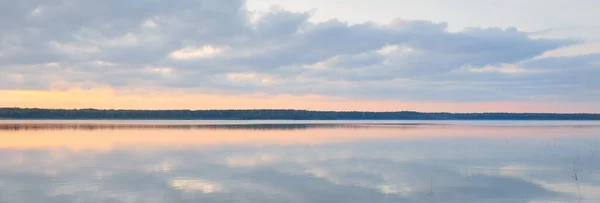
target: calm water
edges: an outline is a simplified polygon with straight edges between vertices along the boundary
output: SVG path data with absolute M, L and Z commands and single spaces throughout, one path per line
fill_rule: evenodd
M 600 122 L 534 122 L 426 121 L 330 121 L 326 122 L 276 121 L 6 121 L 0 121 L 0 202 L 20 202 L 29 203 L 52 202 L 292 202 L 304 203 L 367 202 L 429 202 L 483 203 L 600 202 Z

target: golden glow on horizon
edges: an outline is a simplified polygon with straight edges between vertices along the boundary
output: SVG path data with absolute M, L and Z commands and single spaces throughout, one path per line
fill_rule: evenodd
M 0 149 L 59 149 L 82 150 L 110 150 L 115 148 L 156 147 L 194 147 L 224 145 L 288 145 L 301 144 L 314 145 L 330 143 L 350 142 L 360 140 L 395 139 L 415 139 L 453 137 L 474 137 L 492 139 L 504 139 L 508 137 L 520 136 L 530 131 L 538 132 L 542 130 L 548 130 L 548 133 L 565 134 L 571 129 L 567 128 L 550 129 L 531 127 L 514 128 L 509 127 L 472 126 L 451 125 L 419 125 L 415 126 L 392 126 L 377 128 L 373 127 L 363 128 L 317 128 L 286 130 L 273 129 L 267 130 L 237 129 L 233 130 L 229 129 L 159 129 L 85 130 L 68 129 L 60 130 L 16 130 L 0 131 Z
M 229 95 L 193 94 L 175 90 L 139 90 L 117 91 L 111 88 L 104 87 L 89 89 L 75 88 L 67 90 L 0 90 L 0 106 L 7 107 L 63 108 L 67 109 L 78 108 L 127 109 L 298 109 L 321 110 L 355 110 L 378 111 L 389 111 L 410 110 L 428 112 L 569 112 L 600 112 L 600 105 L 587 103 L 531 102 L 445 102 L 391 101 L 366 101 L 337 98 L 315 95 L 296 96 L 288 95 L 263 95 L 259 94 Z

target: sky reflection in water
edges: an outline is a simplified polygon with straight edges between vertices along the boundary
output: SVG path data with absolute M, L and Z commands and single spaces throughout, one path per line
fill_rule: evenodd
M 235 124 L 215 123 L 179 123 L 174 122 L 104 123 L 29 122 L 23 125 L 13 121 L 0 124 L 0 185 L 0 202 L 239 202 L 479 202 L 524 202 L 579 202 L 579 191 L 583 202 L 600 202 L 600 123 L 557 123 L 531 122 L 527 125 L 497 122 L 484 124 L 471 122 L 435 124 L 362 124 L 356 122 L 352 124 L 250 123 Z

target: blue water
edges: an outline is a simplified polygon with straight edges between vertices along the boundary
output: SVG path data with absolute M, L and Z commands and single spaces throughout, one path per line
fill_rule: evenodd
M 76 121 L 0 121 L 0 202 L 271 202 L 433 202 L 488 202 L 492 203 L 573 202 L 595 203 L 600 201 L 600 123 L 579 121 Z

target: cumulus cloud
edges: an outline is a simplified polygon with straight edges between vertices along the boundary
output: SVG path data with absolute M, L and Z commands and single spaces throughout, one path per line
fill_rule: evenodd
M 0 22 L 3 31 L 0 35 L 0 89 L 48 89 L 59 80 L 76 85 L 86 84 L 109 85 L 116 87 L 148 87 L 155 86 L 184 89 L 191 92 L 214 93 L 258 92 L 269 94 L 315 94 L 356 98 L 378 99 L 477 100 L 529 100 L 551 95 L 556 99 L 600 100 L 600 93 L 589 90 L 600 86 L 592 76 L 600 74 L 599 55 L 540 58 L 543 53 L 576 44 L 577 39 L 535 38 L 516 28 L 471 28 L 456 32 L 449 31 L 446 23 L 400 20 L 387 24 L 368 23 L 350 24 L 338 19 L 315 23 L 308 20 L 313 13 L 307 12 L 296 13 L 277 8 L 256 16 L 244 6 L 246 1 L 186 0 L 176 4 L 160 1 L 105 1 L 101 3 L 87 0 L 50 2 L 34 0 L 0 1 L 0 11 L 6 14 Z

